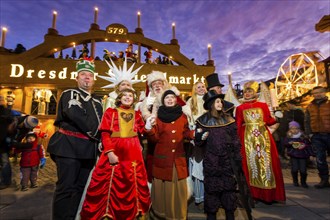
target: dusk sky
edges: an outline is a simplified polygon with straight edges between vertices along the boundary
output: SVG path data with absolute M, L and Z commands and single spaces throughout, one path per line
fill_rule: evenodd
M 121 1 L 88 1 L 22 0 L 0 0 L 0 26 L 9 29 L 6 35 L 5 48 L 14 49 L 18 43 L 23 44 L 28 50 L 44 42 L 44 36 L 52 25 L 52 13 L 55 9 L 58 13 L 56 25 L 59 34 L 65 36 L 80 33 L 87 32 L 94 18 L 94 7 L 99 7 L 98 24 L 103 31 L 111 23 L 120 23 L 126 26 L 129 32 L 134 32 L 137 25 L 137 12 L 141 11 L 141 25 L 145 37 L 164 43 L 169 43 L 172 38 L 172 22 L 176 23 L 176 37 L 180 45 L 181 53 L 190 58 L 194 58 L 197 65 L 205 64 L 208 58 L 207 44 L 212 44 L 212 58 L 215 62 L 216 70 L 219 74 L 221 82 L 228 85 L 227 73 L 232 71 L 234 83 L 241 83 L 252 79 L 260 81 L 265 81 L 275 77 L 280 66 L 287 57 L 295 53 L 310 51 L 320 51 L 324 58 L 330 57 L 330 32 L 322 33 L 315 31 L 315 24 L 325 15 L 330 15 L 330 0 L 259 0 L 255 1 L 243 0 L 238 1 L 234 0 L 230 1 L 216 0 L 212 1 L 190 0 L 179 1 L 161 0 L 157 1 L 149 0 Z M 114 46 L 113 43 L 96 44 L 96 55 L 102 57 L 104 48 L 117 52 L 126 48 L 124 44 Z M 83 46 L 79 45 L 78 50 Z

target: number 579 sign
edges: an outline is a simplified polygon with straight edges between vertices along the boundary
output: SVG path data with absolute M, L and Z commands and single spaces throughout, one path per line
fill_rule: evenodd
M 128 32 L 127 28 L 124 26 L 120 24 L 113 24 L 109 25 L 106 29 L 106 33 L 108 34 L 115 35 L 126 35 Z

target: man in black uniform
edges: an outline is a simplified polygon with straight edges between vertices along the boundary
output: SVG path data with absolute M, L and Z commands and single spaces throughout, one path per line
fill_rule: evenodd
M 222 87 L 224 87 L 224 85 L 220 83 L 217 73 L 213 73 L 207 76 L 206 77 L 207 85 L 207 89 L 208 91 L 213 90 L 218 94 L 221 94 L 220 98 L 223 100 L 224 104 L 224 107 L 223 105 L 224 112 L 230 114 L 233 118 L 233 113 L 235 108 L 234 104 L 225 100 L 224 99 L 225 95 L 222 92 Z
M 56 164 L 58 180 L 56 183 L 56 187 L 53 200 L 53 219 L 60 220 L 74 219 L 84 188 L 90 172 L 95 164 L 97 152 L 97 146 L 99 142 L 97 138 L 98 127 L 102 116 L 102 106 L 101 101 L 95 98 L 91 92 L 94 84 L 94 75 L 95 67 L 93 62 L 89 60 L 81 60 L 76 63 L 78 88 L 65 90 L 62 94 L 58 103 L 57 118 L 53 124 L 59 128 L 51 138 L 48 147 L 48 151 Z

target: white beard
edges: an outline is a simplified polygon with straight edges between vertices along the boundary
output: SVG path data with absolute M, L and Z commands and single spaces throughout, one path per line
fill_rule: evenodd
M 160 106 L 162 102 L 161 98 L 162 100 L 162 96 L 164 92 L 163 90 L 161 93 L 155 94 L 156 100 L 154 101 L 159 103 L 159 104 Z

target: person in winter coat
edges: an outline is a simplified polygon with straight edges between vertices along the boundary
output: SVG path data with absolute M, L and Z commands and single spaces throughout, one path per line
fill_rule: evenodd
M 298 171 L 300 172 L 301 182 L 301 186 L 305 188 L 309 188 L 306 182 L 307 176 L 307 162 L 309 157 L 314 155 L 311 144 L 308 137 L 304 135 L 300 128 L 300 124 L 294 120 L 289 123 L 289 130 L 287 133 L 287 137 L 284 142 L 287 149 L 287 153 L 290 158 L 291 164 L 291 172 L 294 186 L 299 186 L 298 179 Z
M 10 163 L 9 156 L 13 148 L 19 149 L 18 148 L 22 149 L 31 148 L 32 145 L 29 143 L 20 143 L 29 131 L 30 132 L 38 123 L 38 119 L 34 116 L 26 115 L 22 116 L 19 112 L 10 109 L 5 106 L 4 96 L 0 95 L 0 168 L 0 190 L 7 188 L 12 184 L 12 172 Z
M 235 121 L 229 114 L 224 112 L 224 101 L 220 98 L 222 94 L 218 94 L 214 91 L 210 90 L 203 96 L 204 102 L 204 108 L 209 111 L 205 113 L 197 119 L 196 127 L 195 142 L 196 146 L 205 148 L 205 153 L 203 162 L 204 176 L 204 185 L 205 191 L 204 210 L 207 214 L 207 220 L 216 220 L 216 213 L 221 206 L 225 211 L 226 215 L 226 220 L 230 220 L 235 219 L 234 214 L 237 207 L 238 199 L 236 193 L 237 185 L 231 161 L 231 158 L 235 160 L 235 164 L 241 167 L 241 157 L 240 153 L 241 145 L 237 133 Z
M 32 143 L 32 148 L 28 149 L 18 149 L 17 148 L 16 153 L 21 153 L 20 167 L 21 175 L 21 191 L 26 191 L 28 190 L 28 186 L 29 180 L 31 183 L 30 188 L 34 188 L 38 187 L 37 182 L 39 167 L 42 168 L 45 166 L 46 160 L 44 152 L 44 149 L 42 145 L 38 144 L 37 135 L 33 132 L 29 132 L 26 136 L 25 138 L 27 143 Z
M 290 100 L 290 101 L 283 103 L 280 105 L 283 115 L 283 117 L 278 119 L 279 125 L 279 127 L 275 130 L 279 137 L 279 140 L 277 140 L 277 147 L 279 155 L 285 159 L 286 159 L 286 154 L 285 156 L 286 149 L 284 145 L 284 142 L 287 137 L 287 133 L 289 129 L 289 123 L 292 121 L 296 121 L 300 126 L 301 130 L 305 131 L 304 130 L 304 112 L 302 108 L 298 107 L 298 102 L 295 100 Z M 274 132 L 273 135 L 274 137 Z
M 181 106 L 184 113 L 190 118 L 190 108 L 186 104 L 179 96 L 180 92 L 175 86 L 171 86 L 165 77 L 165 73 L 158 71 L 153 71 L 147 75 L 147 79 L 146 84 L 147 82 L 146 96 L 139 106 L 142 115 L 145 121 L 151 116 L 156 116 L 158 111 L 159 107 L 162 103 L 161 99 L 163 94 L 166 90 L 170 89 L 176 93 L 177 99 L 177 103 Z M 151 186 L 152 178 L 152 165 L 153 155 L 155 147 L 155 143 L 152 143 L 147 135 L 147 149 L 146 164 L 148 177 L 148 181 Z
M 195 201 L 195 205 L 197 205 L 199 209 L 203 210 L 204 202 L 204 182 L 203 165 L 204 149 L 199 147 L 192 147 L 192 152 L 189 156 L 189 172 L 193 182 L 193 194 Z M 189 124 L 191 130 L 195 130 L 196 121 L 202 114 L 206 112 L 203 106 L 204 103 L 203 96 L 206 92 L 206 88 L 204 83 L 198 80 L 193 86 L 192 91 L 192 95 L 186 103 L 190 108 L 192 113 L 190 118 L 188 118 Z M 191 144 L 194 145 L 194 141 L 192 139 Z
M 153 175 L 151 192 L 152 206 L 152 213 L 157 217 L 168 219 L 178 219 L 182 220 L 187 218 L 187 202 L 188 196 L 187 185 L 188 169 L 184 147 L 183 143 L 184 139 L 193 139 L 194 132 L 189 129 L 187 117 L 183 112 L 181 106 L 177 104 L 177 98 L 175 92 L 171 90 L 166 90 L 163 94 L 161 100 L 162 105 L 158 108 L 156 120 L 153 115 L 147 119 L 145 128 L 150 141 L 155 143 L 155 148 L 152 162 L 152 177 Z M 152 126 L 155 120 L 156 122 L 155 126 Z
M 315 148 L 316 152 L 316 158 L 318 173 L 321 180 L 318 184 L 313 186 L 318 189 L 326 188 L 330 187 L 329 176 L 329 168 L 327 158 L 327 153 L 330 148 L 330 100 L 327 95 L 327 88 L 319 86 L 317 86 L 312 89 L 311 93 L 314 98 L 312 102 L 307 106 L 305 114 L 305 132 L 311 139 L 312 144 Z
M 12 181 L 12 172 L 10 163 L 9 158 L 11 147 L 8 141 L 7 137 L 15 133 L 16 123 L 14 119 L 11 115 L 11 111 L 10 109 L 6 107 L 5 102 L 4 96 L 0 95 L 0 168 L 1 166 L 0 173 L 0 190 L 4 189 L 10 186 Z

